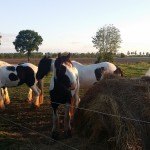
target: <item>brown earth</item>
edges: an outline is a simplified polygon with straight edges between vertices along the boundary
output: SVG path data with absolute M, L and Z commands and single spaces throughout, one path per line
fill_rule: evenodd
M 144 62 L 150 62 L 150 57 L 127 57 L 123 58 L 115 58 L 115 62 L 118 63 L 129 63 Z M 96 60 L 96 58 L 72 58 L 72 59 L 84 64 L 91 63 L 91 64 L 95 62 Z M 2 61 L 6 61 L 6 62 L 14 64 L 18 63 L 27 62 L 27 58 L 22 58 L 20 59 L 1 59 Z M 37 65 L 40 59 L 41 58 L 32 58 L 31 57 L 30 62 Z
M 14 90 L 10 90 L 11 103 L 8 107 L 7 105 L 5 112 L 0 112 L 0 150 L 12 149 L 13 150 L 36 150 L 59 150 L 84 149 L 91 150 L 91 147 L 93 150 L 100 149 L 99 145 L 95 145 L 94 140 L 90 147 L 87 144 L 88 139 L 79 137 L 74 133 L 73 132 L 73 137 L 68 139 L 64 139 L 63 134 L 63 106 L 60 110 L 59 114 L 61 115 L 60 119 L 61 129 L 61 138 L 59 141 L 55 141 L 50 137 L 52 126 L 52 112 L 49 99 L 47 98 L 49 97 L 47 94 L 44 102 L 39 109 L 35 110 L 31 109 L 30 107 L 31 105 L 27 102 L 26 101 L 27 90 L 23 89 L 25 88 L 14 88 Z M 3 61 L 6 61 L 10 63 L 18 63 L 27 62 L 26 59 L 3 59 Z M 95 59 L 74 59 L 82 63 L 94 63 Z M 38 64 L 39 60 L 40 59 L 31 59 L 31 63 Z M 126 60 L 122 61 L 126 63 Z M 140 60 L 135 60 L 138 61 Z

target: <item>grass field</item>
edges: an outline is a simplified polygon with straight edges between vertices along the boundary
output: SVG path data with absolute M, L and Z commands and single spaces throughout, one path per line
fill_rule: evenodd
M 13 150 L 19 150 L 34 149 L 32 150 L 41 149 L 46 149 L 44 150 L 51 149 L 58 149 L 60 150 L 73 149 L 56 142 L 54 142 L 50 139 L 50 135 L 52 126 L 52 114 L 49 97 L 49 84 L 51 75 L 50 74 L 44 78 L 44 104 L 42 104 L 40 108 L 36 110 L 32 110 L 29 103 L 27 103 L 26 99 L 27 97 L 28 89 L 25 85 L 15 88 L 10 88 L 9 91 L 10 96 L 11 100 L 11 105 L 7 106 L 5 111 L 4 112 L 0 112 L 0 150 L 12 149 Z M 125 77 L 130 78 L 138 77 L 144 75 L 150 67 L 150 63 L 138 62 L 136 63 L 121 64 L 117 64 L 123 71 Z M 84 140 L 79 138 L 79 137 L 74 136 L 70 139 L 61 139 L 61 142 L 75 148 L 80 149 L 80 147 L 79 143 L 83 143 L 84 145 Z M 62 115 L 61 118 L 62 120 L 64 112 L 63 114 L 63 108 L 58 112 Z M 81 98 L 85 91 L 81 89 L 80 92 L 80 97 L 81 95 Z M 61 128 L 62 126 L 63 128 L 62 122 L 61 120 Z

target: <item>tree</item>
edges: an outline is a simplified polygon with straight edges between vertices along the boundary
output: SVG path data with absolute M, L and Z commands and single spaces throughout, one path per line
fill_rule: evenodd
M 128 57 L 130 55 L 130 51 L 128 51 L 127 53 Z
M 121 58 L 125 58 L 123 57 L 127 56 L 123 53 L 121 53 L 120 56 Z
M 149 56 L 149 52 L 146 52 L 146 56 Z
M 23 30 L 21 31 L 20 31 L 18 35 L 16 37 L 15 41 L 13 43 L 17 52 L 23 53 L 27 53 L 28 59 L 28 63 L 30 60 L 31 52 L 35 51 L 34 50 L 38 51 L 39 47 L 39 45 L 41 45 L 43 40 L 41 36 L 40 35 L 39 36 L 37 32 L 30 30 Z
M 104 56 L 108 54 L 107 53 L 111 54 L 113 56 L 110 58 L 114 58 L 113 57 L 116 53 L 118 48 L 120 48 L 121 40 L 120 31 L 115 26 L 111 25 L 105 25 L 105 26 L 101 28 L 96 32 L 96 36 L 91 38 L 93 39 L 92 41 L 94 45 L 94 47 L 95 47 L 99 50 L 99 54 Z M 101 56 L 102 58 L 104 57 L 102 56 Z

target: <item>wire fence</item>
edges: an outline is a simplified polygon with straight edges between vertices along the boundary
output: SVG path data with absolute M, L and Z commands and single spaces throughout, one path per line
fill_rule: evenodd
M 1 119 L 6 121 L 10 123 L 11 124 L 13 124 L 19 128 L 21 128 L 22 130 L 22 128 L 27 131 L 32 132 L 43 137 L 43 138 L 47 138 L 46 139 L 57 143 L 61 145 L 70 149 L 77 150 L 77 148 L 73 147 L 62 142 L 54 139 L 48 136 L 46 136 L 46 135 L 36 131 L 24 126 L 25 125 L 20 124 L 15 122 L 9 118 L 10 119 L 6 118 L 5 118 L 1 115 L 0 117 Z M 114 117 L 127 120 L 137 122 L 143 124 L 150 124 L 150 121 L 146 120 L 138 120 L 134 118 L 130 118 L 125 116 L 119 116 L 114 114 L 110 114 L 105 112 L 101 112 L 96 110 L 93 110 L 85 108 L 78 107 L 74 107 L 75 109 L 79 109 L 84 111 L 88 111 L 93 113 L 97 113 L 97 114 L 105 116 Z M 29 88 L 26 88 L 26 92 L 23 93 L 19 91 L 24 91 L 24 87 L 19 87 L 17 88 L 18 96 L 17 94 L 18 98 L 18 100 L 19 98 L 21 103 L 21 99 L 25 96 L 27 97 L 28 89 Z M 11 91 L 12 95 L 15 96 L 16 96 L 16 89 L 13 91 Z M 57 103 L 55 104 L 63 105 L 65 104 Z M 49 96 L 48 94 L 50 93 L 47 93 L 46 97 L 50 97 Z M 34 149 L 36 149 L 36 147 L 33 144 L 33 147 L 35 147 Z M 15 98 L 16 97 L 12 98 L 15 99 Z M 47 78 L 49 78 L 48 76 Z M 46 88 L 48 88 L 47 86 Z M 48 85 L 49 87 L 49 84 Z M 24 96 L 23 95 L 24 93 Z
M 19 128 L 21 128 L 21 131 L 23 129 L 27 131 L 32 132 L 43 137 L 43 138 L 47 138 L 46 139 L 61 145 L 68 148 L 73 150 L 77 150 L 77 148 L 76 148 L 58 140 L 56 140 L 52 138 L 51 137 L 36 131 L 24 126 L 25 125 L 20 124 L 15 122 L 9 118 L 10 119 L 6 118 L 2 117 L 4 116 L 0 116 L 1 120 L 4 120 L 18 127 Z M 102 112 L 95 110 L 88 109 L 79 107 L 71 106 L 70 107 L 76 108 L 74 109 L 79 109 L 84 111 L 88 111 L 94 113 L 98 113 L 96 114 L 112 117 L 116 117 L 118 118 L 127 120 L 136 122 L 144 124 L 150 124 L 150 122 L 145 120 L 138 120 L 136 119 L 123 116 L 119 116 L 114 114 L 110 114 L 105 112 Z M 58 103 L 54 103 L 60 105 L 66 105 L 64 104 Z M 36 145 L 33 145 L 33 149 L 38 149 L 34 146 Z M 32 144 L 31 142 L 30 144 Z
M 40 133 L 36 131 L 26 127 L 20 124 L 16 123 L 13 121 L 9 119 L 3 118 L 5 117 L 0 116 L 0 118 L 6 121 L 19 127 L 26 130 L 37 134 L 38 135 L 39 135 L 49 140 L 57 143 L 61 145 L 71 149 L 74 150 L 79 150 L 77 148 L 73 147 L 62 142 L 54 139 L 50 137 L 45 135 L 45 134 Z

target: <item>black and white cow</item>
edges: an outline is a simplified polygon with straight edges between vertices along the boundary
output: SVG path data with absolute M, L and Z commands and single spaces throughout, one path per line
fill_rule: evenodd
M 0 88 L 9 87 L 16 87 L 21 85 L 25 83 L 33 92 L 32 106 L 37 107 L 39 107 L 40 103 L 38 102 L 40 101 L 44 98 L 43 97 L 41 90 L 42 86 L 41 87 L 42 81 L 40 82 L 39 83 L 40 90 L 37 86 L 38 81 L 36 80 L 37 66 L 34 65 L 30 63 L 21 63 L 23 64 L 11 65 L 1 66 L 0 69 Z M 7 98 L 5 102 L 3 96 L 0 92 L 0 107 L 1 109 L 5 109 L 5 104 L 7 104 Z
M 7 106 L 10 102 L 10 100 L 9 95 L 7 87 L 3 87 L 2 89 L 1 87 L 1 93 L 4 101 Z M 10 66 L 10 64 L 4 61 L 0 61 L 0 67 L 5 66 Z
M 64 104 L 65 105 L 65 109 L 64 126 L 65 136 L 70 136 L 71 132 L 70 118 L 73 116 L 73 113 L 76 105 L 77 108 L 79 101 L 79 94 L 78 96 L 79 88 L 79 83 L 78 72 L 70 60 L 70 54 L 66 55 L 68 56 L 64 56 L 58 55 L 58 58 L 55 60 L 53 68 L 53 76 L 50 83 L 50 91 L 51 103 L 53 110 L 53 121 L 52 136 L 53 138 L 57 138 L 57 134 L 59 129 L 59 119 L 57 111 L 58 107 L 60 104 Z M 38 71 L 36 76 L 38 80 L 42 79 L 48 72 L 49 71 L 51 66 L 49 60 L 45 58 L 45 60 L 41 60 L 38 66 Z M 72 107 L 71 108 L 71 104 L 74 104 L 74 106 Z M 45 62 L 45 66 L 44 64 Z
M 119 75 L 117 76 L 123 76 L 123 73 L 121 69 L 112 63 L 108 62 L 103 62 L 95 64 L 85 65 L 84 65 L 80 63 L 75 61 L 71 61 L 74 66 L 75 66 L 78 71 L 79 76 L 80 88 L 88 88 L 94 84 L 96 82 L 101 81 L 99 80 L 103 79 L 103 75 L 107 73 Z M 51 58 L 44 56 L 40 61 L 39 65 L 39 70 L 37 74 L 37 76 L 41 76 L 42 78 L 49 72 L 53 72 L 53 70 L 55 59 L 51 59 Z
M 81 89 L 82 88 L 88 88 L 94 84 L 96 82 L 101 80 L 102 78 L 103 80 L 103 75 L 108 73 L 109 74 L 115 74 L 119 76 L 123 76 L 123 73 L 121 69 L 113 64 L 114 63 L 107 62 L 103 62 L 95 64 L 86 65 L 82 65 L 81 63 L 74 61 L 72 61 L 73 65 L 77 68 L 79 75 L 79 80 Z

